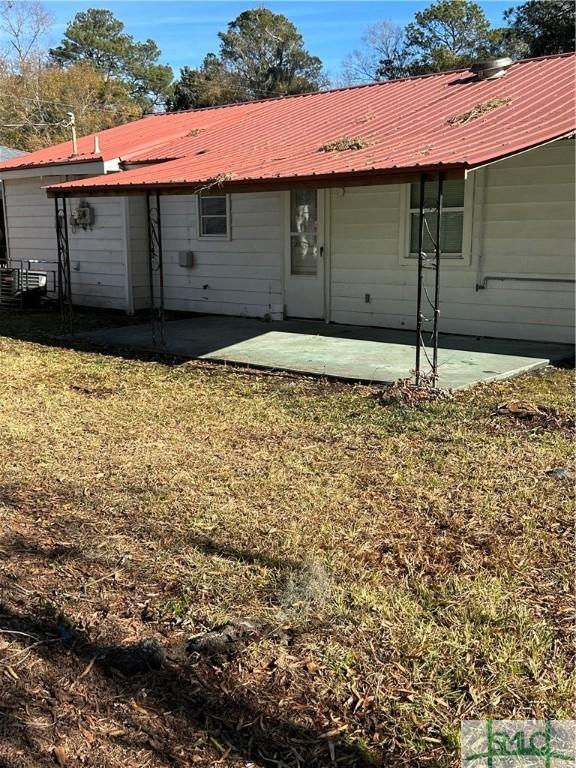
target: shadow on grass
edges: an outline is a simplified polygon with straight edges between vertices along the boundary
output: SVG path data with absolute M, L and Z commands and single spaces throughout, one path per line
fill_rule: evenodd
M 269 715 L 239 693 L 231 695 L 221 688 L 206 683 L 190 665 L 168 661 L 162 669 L 127 677 L 106 666 L 103 660 L 112 649 L 93 643 L 85 633 L 76 629 L 69 629 L 62 640 L 62 627 L 53 619 L 40 617 L 30 613 L 19 613 L 6 605 L 0 605 L 0 628 L 6 633 L 27 633 L 35 643 L 27 652 L 42 659 L 43 666 L 57 671 L 58 682 L 78 680 L 77 670 L 66 668 L 71 660 L 80 662 L 85 671 L 91 663 L 89 675 L 103 713 L 106 698 L 129 701 L 144 697 L 148 708 L 153 707 L 157 712 L 177 714 L 187 727 L 194 731 L 194 737 L 207 735 L 209 743 L 223 746 L 231 758 L 241 756 L 259 766 L 298 766 L 302 768 L 325 768 L 330 765 L 361 768 L 375 765 L 374 761 L 367 760 L 365 750 L 334 735 L 331 739 L 324 738 L 322 734 L 292 721 Z M 30 693 L 14 684 L 5 688 L 0 700 L 4 741 L 11 741 L 16 749 L 30 750 L 35 740 L 21 715 L 31 706 Z M 171 762 L 175 755 L 170 753 L 178 743 L 178 734 L 170 741 L 166 739 L 166 733 L 155 735 L 153 729 L 146 728 L 145 745 L 137 742 L 142 740 L 142 724 L 127 723 L 122 734 L 112 733 L 109 738 L 123 743 L 125 750 L 151 749 L 159 759 L 178 765 L 186 764 L 181 759 Z M 53 683 L 47 685 L 53 697 L 67 696 L 65 687 L 58 691 Z M 28 754 L 32 765 L 42 764 L 41 757 Z M 21 641 L 24 636 L 14 634 Z M 66 730 L 63 722 L 60 730 Z
M 222 753 L 209 760 L 215 742 L 230 750 L 230 761 L 221 765 L 237 765 L 239 759 L 249 760 L 256 766 L 281 766 L 295 768 L 371 766 L 364 747 L 336 733 L 326 739 L 329 706 L 317 711 L 318 730 L 310 726 L 310 705 L 301 691 L 286 716 L 278 714 L 276 702 L 291 694 L 283 687 L 277 691 L 274 677 L 265 687 L 261 698 L 257 679 L 248 694 L 234 662 L 222 666 L 204 658 L 190 657 L 184 652 L 185 638 L 162 631 L 169 662 L 161 669 L 129 677 L 110 670 L 100 659 L 116 649 L 100 640 L 100 600 L 91 607 L 85 588 L 100 583 L 111 567 L 83 550 L 92 543 L 90 532 L 83 530 L 81 541 L 71 534 L 71 521 L 57 518 L 54 526 L 41 526 L 42 535 L 66 535 L 66 541 L 35 541 L 36 534 L 8 530 L 0 538 L 0 639 L 9 638 L 13 646 L 7 654 L 0 654 L 0 675 L 7 678 L 0 686 L 0 742 L 28 756 L 25 761 L 5 764 L 11 768 L 28 768 L 55 764 L 51 755 L 46 758 L 45 742 L 59 733 L 78 738 L 78 715 L 72 720 L 59 716 L 38 735 L 37 724 L 46 721 L 63 702 L 85 712 L 113 725 L 120 720 L 126 733 L 99 735 L 100 749 L 150 750 L 161 765 L 190 766 L 175 750 L 184 742 L 202 742 L 202 765 L 214 765 Z M 197 547 L 208 555 L 227 557 L 248 564 L 261 564 L 286 572 L 302 565 L 256 552 L 222 545 L 208 537 L 193 536 L 186 544 Z M 144 592 L 137 585 L 150 581 L 150 573 L 129 559 L 119 567 L 127 572 L 128 603 L 142 601 Z M 23 514 L 26 507 L 35 503 L 17 488 L 1 488 L 0 503 Z M 125 600 L 119 600 L 112 636 L 107 632 L 106 642 L 120 643 L 128 633 L 134 641 L 134 629 L 117 629 L 123 617 L 131 615 Z M 29 675 L 26 665 L 16 666 L 18 678 L 13 678 L 7 669 L 14 646 L 26 654 L 33 670 Z M 155 715 L 142 723 L 132 702 L 143 699 Z M 77 610 L 84 599 L 89 601 L 80 610 L 81 619 L 67 620 L 69 597 Z M 72 582 L 51 564 L 71 565 L 79 584 Z M 92 662 L 90 672 L 71 700 L 70 691 Z M 58 508 L 67 495 L 61 488 L 53 501 Z M 102 768 L 119 764 L 113 761 L 87 764 Z M 23 569 L 28 570 L 29 577 L 19 584 Z M 169 723 L 160 713 L 174 713 Z M 5 754 L 0 744 L 0 768 Z M 305 724 L 296 722 L 300 711 Z M 9 633 L 25 632 L 29 637 Z
M 74 335 L 67 335 L 57 310 L 47 309 L 25 312 L 0 312 L 0 335 L 15 340 L 30 342 L 46 346 L 91 353 L 111 355 L 123 359 L 162 363 L 167 365 L 180 364 L 187 359 L 164 353 L 160 350 L 156 353 L 148 351 L 93 343 L 78 336 L 83 332 L 109 328 L 115 328 L 136 325 L 144 325 L 149 321 L 148 313 L 142 312 L 130 317 L 120 310 L 103 310 L 84 308 L 76 308 L 74 315 Z M 166 320 L 182 318 L 182 313 L 170 313 Z
M 302 567 L 302 563 L 292 559 L 274 557 L 253 549 L 238 548 L 228 545 L 219 543 L 213 539 L 192 534 L 185 537 L 186 543 L 197 549 L 206 555 L 219 557 L 234 560 L 244 564 L 262 566 L 274 569 L 280 572 L 297 570 Z

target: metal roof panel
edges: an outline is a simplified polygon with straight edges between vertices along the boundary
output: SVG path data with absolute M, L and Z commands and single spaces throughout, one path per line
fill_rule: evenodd
M 468 71 L 457 71 L 230 106 L 155 116 L 99 133 L 103 159 L 116 157 L 139 166 L 123 172 L 57 185 L 50 189 L 88 190 L 180 185 L 203 186 L 220 179 L 231 184 L 256 181 L 338 176 L 446 166 L 471 168 L 569 134 L 576 129 L 574 102 L 575 53 L 514 62 L 504 77 L 496 80 L 478 80 Z M 28 167 L 37 162 L 61 162 L 69 144 L 40 151 L 0 167 Z M 364 148 L 323 152 L 324 145 L 345 137 L 360 138 Z M 93 143 L 93 137 L 79 139 L 79 150 L 85 154 Z

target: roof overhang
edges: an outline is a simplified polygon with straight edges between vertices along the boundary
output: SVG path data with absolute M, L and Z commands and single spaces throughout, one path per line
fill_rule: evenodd
M 20 167 L 13 169 L 8 168 L 4 170 L 0 167 L 0 178 L 7 180 L 21 178 L 76 175 L 99 176 L 119 169 L 119 159 L 104 161 L 101 159 L 85 159 L 87 160 L 70 161 L 47 164 L 37 164 L 26 167 Z
M 187 194 L 196 194 L 207 189 L 218 189 L 219 191 L 233 193 L 288 190 L 296 188 L 335 188 L 408 183 L 419 181 L 422 175 L 436 175 L 441 172 L 445 179 L 464 179 L 466 170 L 464 166 L 438 166 L 434 167 L 419 167 L 400 171 L 396 169 L 367 171 L 341 174 L 299 176 L 282 178 L 232 180 L 217 184 L 211 184 L 205 180 L 186 182 L 155 182 L 128 184 L 115 183 L 108 186 L 91 186 L 67 187 L 61 184 L 45 188 L 49 197 L 117 196 L 138 195 L 148 192 L 176 195 Z
M 555 143 L 564 140 L 574 139 L 576 132 L 572 131 L 570 132 L 550 139 L 518 150 L 514 152 L 508 153 L 494 158 L 482 163 L 472 166 L 466 170 L 466 174 L 472 171 L 476 171 L 489 166 L 494 165 L 505 160 L 527 153 L 535 149 Z
M 288 190 L 296 188 L 334 188 L 412 183 L 421 179 L 422 175 L 435 176 L 441 172 L 445 179 L 465 179 L 469 173 L 491 165 L 561 140 L 574 138 L 575 133 L 572 131 L 519 149 L 515 151 L 501 154 L 487 161 L 477 164 L 439 164 L 431 166 L 417 166 L 403 169 L 393 168 L 375 169 L 342 173 L 300 175 L 289 177 L 278 177 L 255 179 L 231 179 L 218 183 L 208 180 L 162 182 L 160 181 L 121 183 L 122 171 L 114 175 L 115 181 L 108 184 L 97 184 L 92 187 L 87 183 L 77 187 L 67 187 L 66 183 L 45 187 L 49 197 L 117 196 L 138 195 L 148 192 L 177 195 L 194 194 L 210 189 L 233 193 Z M 134 170 L 147 164 L 139 162 L 129 169 Z M 157 164 L 161 167 L 163 161 L 151 165 Z

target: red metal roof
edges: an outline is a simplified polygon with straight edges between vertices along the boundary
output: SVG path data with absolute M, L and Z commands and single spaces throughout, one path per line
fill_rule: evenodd
M 118 190 L 138 187 L 203 186 L 220 177 L 226 186 L 287 180 L 333 178 L 443 168 L 472 168 L 571 133 L 576 128 L 574 96 L 575 53 L 514 62 L 503 79 L 478 81 L 467 71 L 450 72 L 298 96 L 152 117 L 99 133 L 103 158 L 119 157 L 130 163 L 151 163 L 118 173 L 88 178 L 49 188 L 55 190 Z M 39 151 L 0 168 L 30 167 L 31 163 L 61 162 L 67 145 Z M 322 152 L 322 146 L 345 136 L 361 139 L 364 148 Z M 80 148 L 85 154 L 93 144 L 93 137 L 80 139 Z
M 107 161 L 119 158 L 128 159 L 135 150 L 139 153 L 149 152 L 153 155 L 158 147 L 185 137 L 195 127 L 194 112 L 175 113 L 149 116 L 145 118 L 83 137 L 78 139 L 78 154 L 72 155 L 72 141 L 55 145 L 30 153 L 23 157 L 0 164 L 0 170 L 13 170 L 81 163 L 92 161 Z M 94 138 L 98 136 L 100 152 L 94 154 Z M 212 119 L 203 120 L 208 126 L 216 119 L 216 110 L 212 110 Z M 209 117 L 208 113 L 205 109 L 204 114 Z

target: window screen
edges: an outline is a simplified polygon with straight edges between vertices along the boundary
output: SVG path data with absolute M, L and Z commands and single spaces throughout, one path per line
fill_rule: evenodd
M 464 208 L 464 180 L 450 180 L 443 183 L 443 197 L 441 237 L 442 256 L 450 258 L 462 258 L 462 248 Z M 430 256 L 435 253 L 435 244 L 437 220 L 437 214 L 435 210 L 437 203 L 437 182 L 426 182 L 424 199 L 425 221 L 423 244 L 423 252 Z M 410 257 L 417 257 L 418 253 L 420 183 L 412 183 L 410 193 Z
M 199 232 L 201 237 L 219 236 L 224 237 L 228 236 L 228 197 L 225 195 L 209 195 L 200 197 L 199 202 Z

